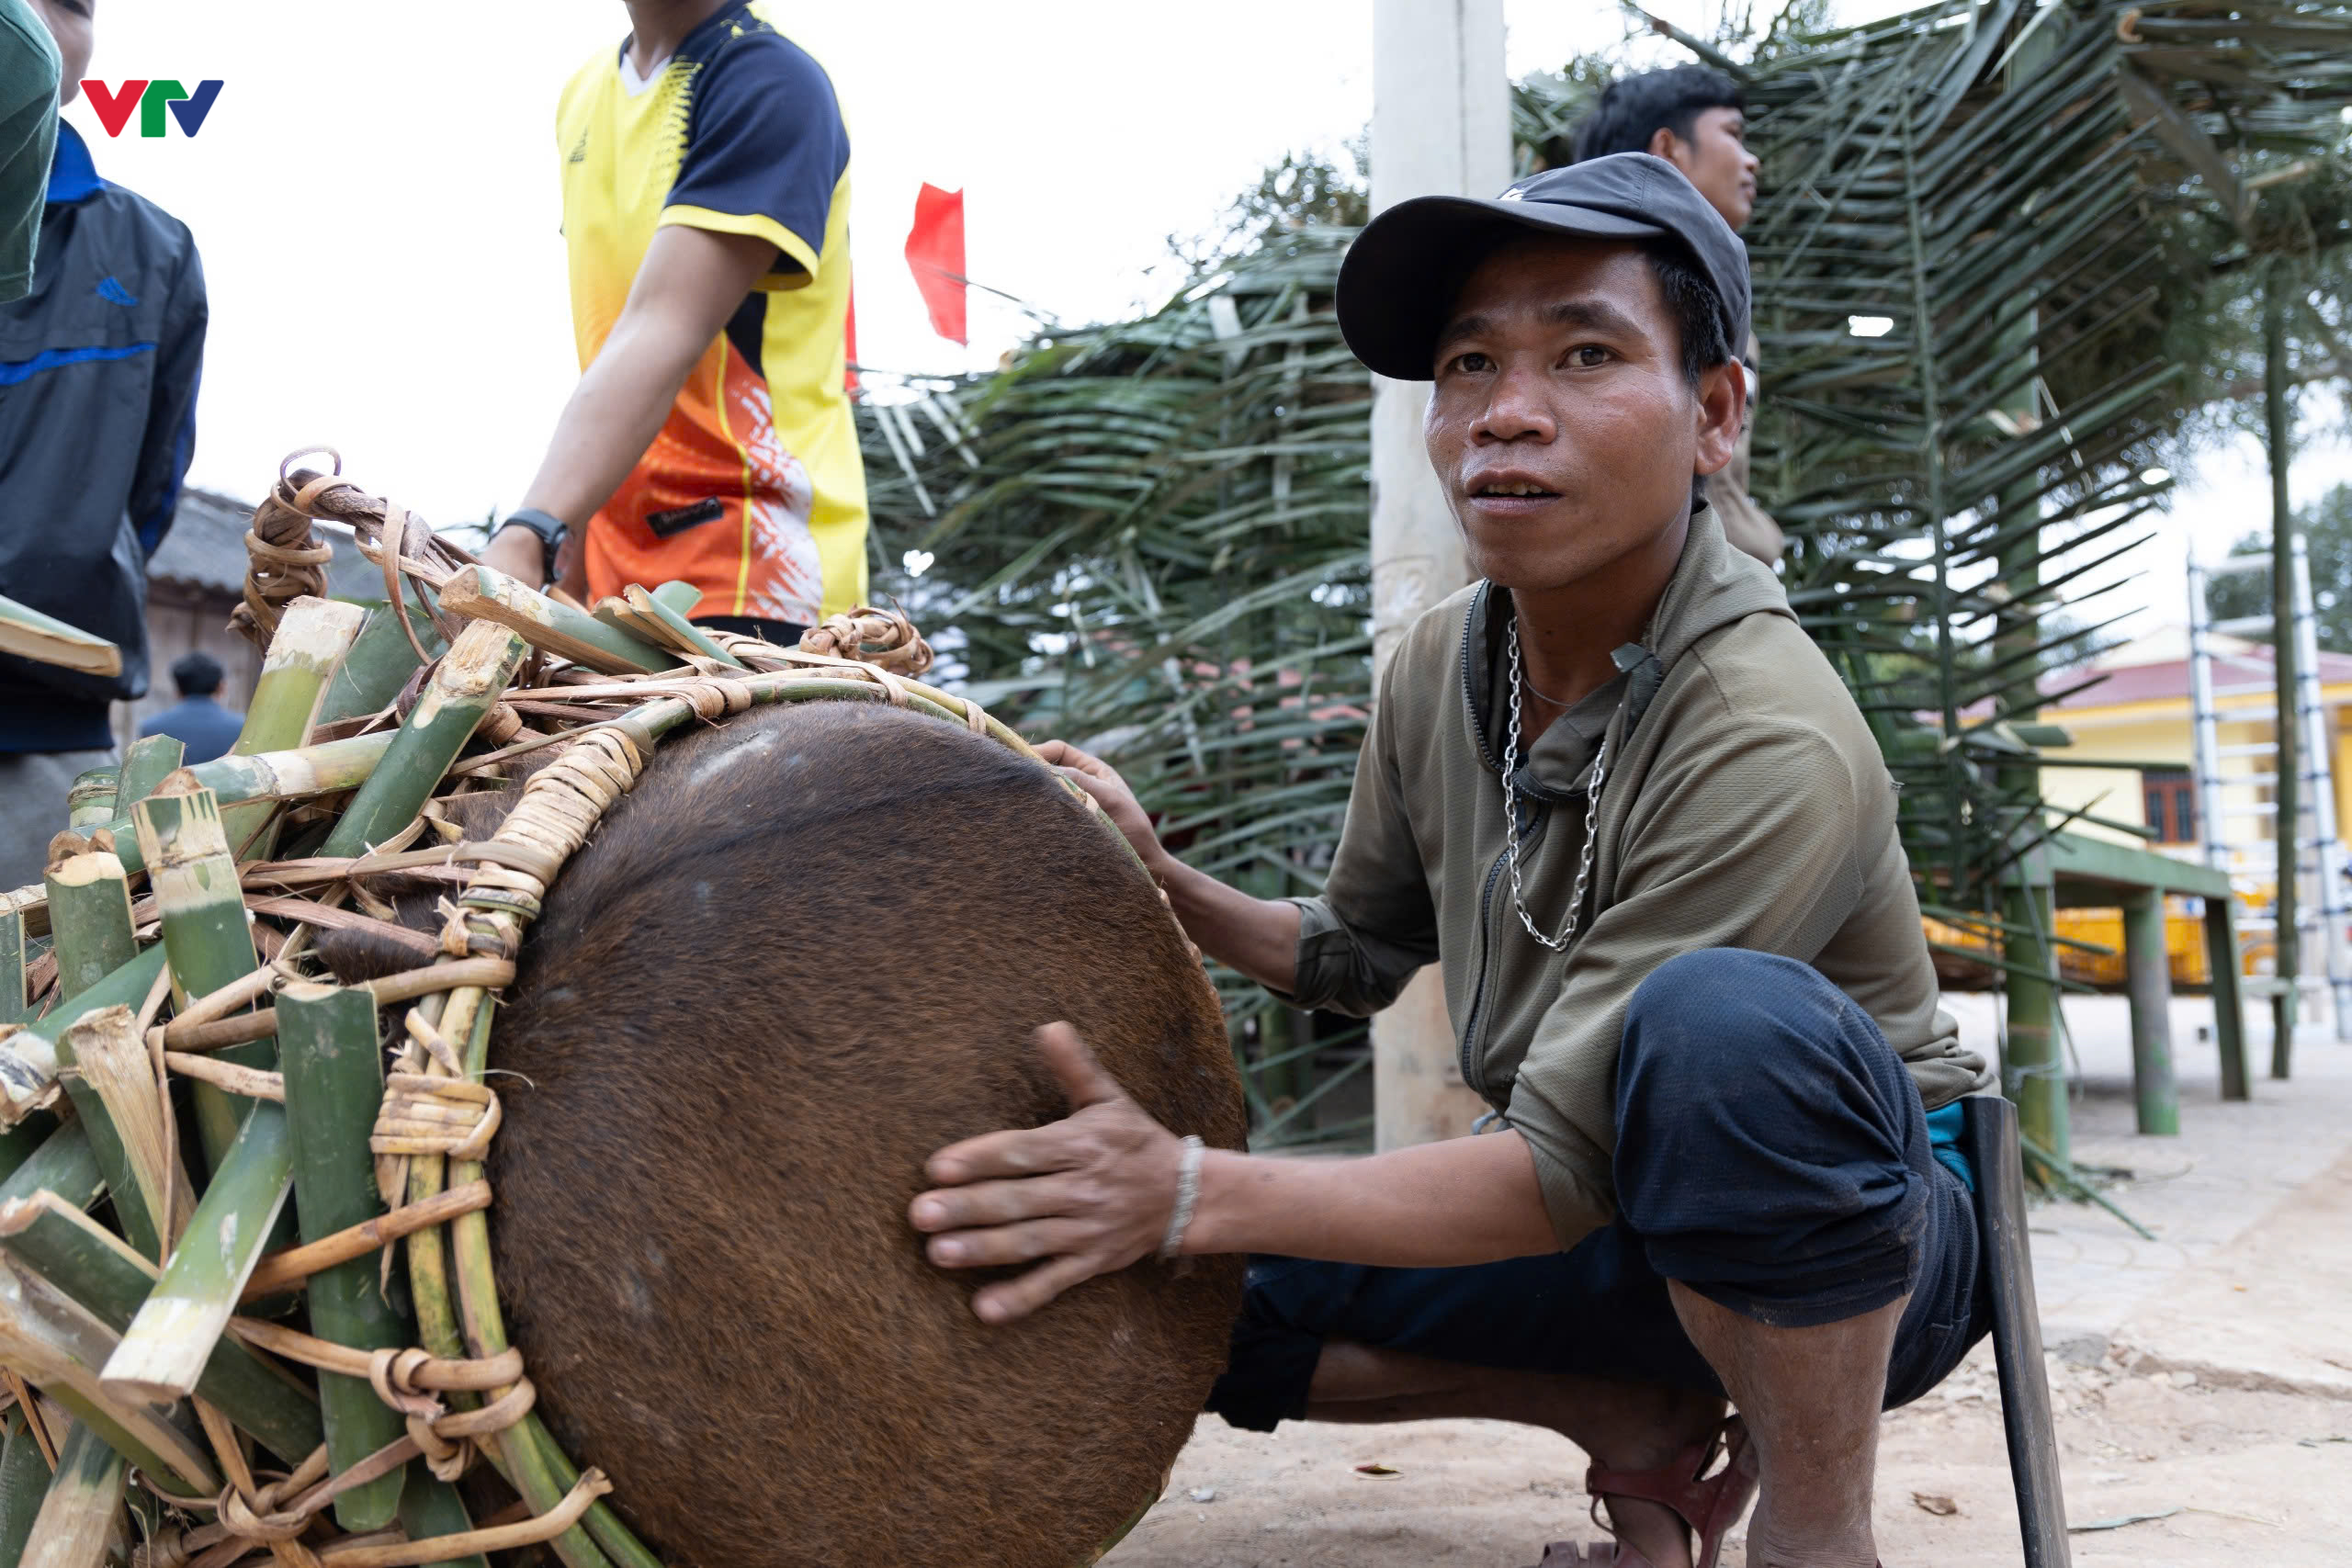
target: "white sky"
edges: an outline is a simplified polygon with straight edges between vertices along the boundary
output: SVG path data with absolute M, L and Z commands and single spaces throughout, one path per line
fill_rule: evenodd
M 68 108 L 104 175 L 153 199 L 192 227 L 205 259 L 212 313 L 192 482 L 244 498 L 258 495 L 286 452 L 320 442 L 338 446 L 354 478 L 444 524 L 515 505 L 576 374 L 560 234 L 553 101 L 570 73 L 628 31 L 618 0 L 475 0 L 469 5 L 385 6 L 315 0 L 97 0 L 95 78 L 221 78 L 224 87 L 197 139 L 107 138 L 85 102 Z M 1161 300 L 1176 282 L 1166 237 L 1200 231 L 1263 165 L 1292 148 L 1334 149 L 1365 125 L 1371 109 L 1370 0 L 1023 0 L 820 6 L 773 0 L 769 11 L 828 67 L 853 133 L 854 245 L 862 359 L 911 372 L 988 367 L 1029 325 L 1016 309 L 974 291 L 968 352 L 933 334 L 900 254 L 920 183 L 967 190 L 968 275 L 1077 323 Z M 2211 553 L 2267 518 L 2268 489 L 2256 460 L 2211 463 L 2182 494 L 2131 596 L 2177 620 L 2185 539 Z M 1608 0 L 1508 0 L 1509 70 L 1517 76 L 1626 36 L 1621 10 Z M 2295 469 L 2296 502 L 2352 475 L 2352 449 L 2313 450 Z M 1670 0 L 1651 8 L 1696 29 L 1702 0 Z M 1883 0 L 1848 0 L 1849 13 L 1894 9 Z

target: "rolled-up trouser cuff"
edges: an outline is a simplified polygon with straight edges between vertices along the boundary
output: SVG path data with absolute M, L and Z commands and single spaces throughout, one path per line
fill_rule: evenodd
M 1620 1060 L 1613 1174 L 1622 1214 L 1644 1239 L 1651 1268 L 1744 1316 L 1775 1326 L 1809 1326 L 1860 1315 L 1905 1296 L 1918 1279 L 1930 1159 L 1924 1110 L 1909 1076 L 1868 1014 L 1811 966 L 1770 954 L 1724 948 L 1682 954 L 1656 969 L 1631 999 Z
M 1228 1366 L 1213 1386 L 1204 1407 L 1238 1428 L 1272 1433 L 1281 1420 L 1304 1419 L 1313 1376 L 1326 1340 L 1372 1270 L 1362 1266 L 1322 1263 L 1268 1255 L 1250 1259 L 1244 1307 L 1233 1329 Z
M 1785 1277 L 1761 1291 L 1706 1276 L 1721 1269 L 1718 1259 L 1651 1244 L 1645 1250 L 1651 1266 L 1661 1275 L 1743 1316 L 1770 1326 L 1792 1328 L 1815 1326 L 1856 1317 L 1884 1307 L 1912 1293 L 1920 1275 L 1921 1255 L 1916 1239 L 1928 1197 L 1926 1182 L 1914 1182 L 1903 1201 L 1898 1229 L 1912 1241 L 1895 1243 L 1899 1249 L 1889 1258 L 1884 1249 L 1844 1271 Z

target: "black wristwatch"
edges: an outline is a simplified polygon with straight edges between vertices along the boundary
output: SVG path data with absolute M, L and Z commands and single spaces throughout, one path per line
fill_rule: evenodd
M 521 508 L 500 520 L 500 529 L 512 525 L 522 525 L 539 536 L 544 549 L 543 576 L 545 582 L 553 583 L 557 579 L 557 563 L 559 552 L 568 536 L 568 528 L 562 521 L 543 511 L 531 508 Z

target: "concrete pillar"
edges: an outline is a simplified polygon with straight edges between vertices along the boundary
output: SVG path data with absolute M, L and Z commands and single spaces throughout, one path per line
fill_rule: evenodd
M 1373 207 L 1377 211 L 1410 197 L 1433 194 L 1497 196 L 1510 178 L 1510 99 L 1505 63 L 1502 0 L 1374 0 L 1374 100 L 1371 141 Z M 1376 676 L 1414 618 L 1469 581 L 1458 534 L 1428 461 L 1420 430 L 1429 385 L 1375 378 L 1372 425 L 1372 542 L 1374 660 Z M 1417 976 L 1396 1004 L 1373 1020 L 1376 1141 L 1383 1149 L 1462 1134 L 1485 1107 L 1459 1077 L 1455 1040 L 1435 966 Z
M 2138 1132 L 2144 1134 L 2177 1134 L 2178 1129 L 2177 1095 L 2169 1038 L 2170 980 L 2164 892 L 2151 888 L 2127 897 L 2122 910 Z

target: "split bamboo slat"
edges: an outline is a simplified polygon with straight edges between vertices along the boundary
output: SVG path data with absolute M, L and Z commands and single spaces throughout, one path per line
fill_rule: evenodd
M 156 1282 L 156 1268 L 54 1192 L 42 1191 L 0 1203 L 0 1249 L 60 1289 L 94 1317 L 118 1332 L 127 1327 Z M 196 1382 L 195 1392 L 290 1466 L 308 1455 L 323 1438 L 318 1403 L 237 1338 L 223 1336 L 215 1346 Z
M 118 676 L 121 670 L 121 652 L 115 645 L 9 598 L 0 597 L 0 651 L 25 659 L 99 676 Z
M 58 1096 L 56 1043 L 63 1031 L 89 1013 L 109 1006 L 141 1007 L 164 968 L 165 953 L 160 944 L 153 944 L 96 984 L 0 1036 L 0 1125 L 17 1125 L 29 1114 L 53 1102 Z
M 50 1465 L 22 1411 L 12 1405 L 5 1415 L 5 1436 L 0 1438 L 0 1562 L 19 1563 L 52 1476 Z
M 153 793 L 164 778 L 182 766 L 186 747 L 177 738 L 162 734 L 140 738 L 127 749 L 119 776 L 117 812 L 125 814 Z
M 59 1464 L 32 1526 L 23 1568 L 100 1568 L 107 1554 L 109 1540 L 119 1525 L 128 1472 L 123 1458 L 88 1427 L 76 1423 L 69 1432 L 61 1450 Z
M 115 1201 L 118 1219 L 129 1242 L 142 1258 L 161 1260 L 168 1250 L 165 1237 L 173 1232 L 173 1192 L 186 1193 L 186 1182 L 172 1180 L 171 1165 L 175 1164 L 151 1059 L 130 1008 L 115 1005 L 88 1014 L 61 1033 L 57 1047 L 61 1076 L 77 1112 L 76 1122 Z
M 679 657 L 571 606 L 529 589 L 487 567 L 477 565 L 458 572 L 441 590 L 441 604 L 450 613 L 506 626 L 533 646 L 589 669 L 615 674 L 658 672 L 680 667 Z
M 107 1194 L 107 1181 L 91 1147 L 85 1128 L 76 1121 L 54 1127 L 33 1153 L 0 1180 L 0 1205 L 45 1192 L 77 1209 L 87 1210 Z
M 366 624 L 334 673 L 322 701 L 316 723 L 325 726 L 379 713 L 391 705 L 420 663 L 409 635 L 412 631 L 427 653 L 436 657 L 447 649 L 437 627 L 425 615 L 410 614 L 408 630 L 403 632 L 401 615 L 387 603 L 370 607 Z
M 543 1542 L 567 1568 L 662 1568 L 605 1499 L 611 1483 L 573 1461 L 532 1409 L 537 1393 L 504 1326 L 491 1247 L 484 1158 L 500 1117 L 489 1075 L 496 1000 L 550 883 L 667 736 L 772 702 L 883 701 L 1035 755 L 1020 737 L 967 700 L 920 682 L 930 650 L 901 615 L 861 608 L 789 649 L 690 624 L 691 586 L 632 586 L 590 613 L 482 569 L 397 506 L 290 464 L 253 520 L 254 566 L 235 624 L 264 649 L 263 675 L 232 753 L 185 769 L 175 743 L 140 743 L 119 772 L 77 779 L 43 883 L 0 896 L 0 1376 L 28 1403 L 0 1439 L 0 1564 L 87 1563 L 136 1539 L 157 1562 L 487 1567 L 484 1553 Z M 415 966 L 362 986 L 322 985 L 309 935 L 342 926 L 409 944 Z M 462 841 L 434 799 L 537 751 L 517 805 L 486 841 Z M 316 519 L 348 527 L 388 576 L 386 600 L 369 608 L 325 599 Z M 491 1462 L 520 1496 L 522 1517 L 478 1528 L 452 1483 L 474 1458 Z M 387 897 L 419 886 L 443 889 L 444 930 L 420 935 L 384 921 Z M 52 1472 L 41 1405 L 65 1436 Z
M 218 1491 L 220 1476 L 204 1448 L 185 1401 L 128 1397 L 103 1385 L 100 1371 L 119 1342 L 119 1335 L 50 1280 L 17 1262 L 12 1253 L 0 1257 L 0 1362 L 97 1433 L 158 1486 L 182 1497 L 203 1498 Z
M 0 911 L 0 1025 L 21 1021 L 27 1011 L 24 918 L 19 911 L 10 908 Z

